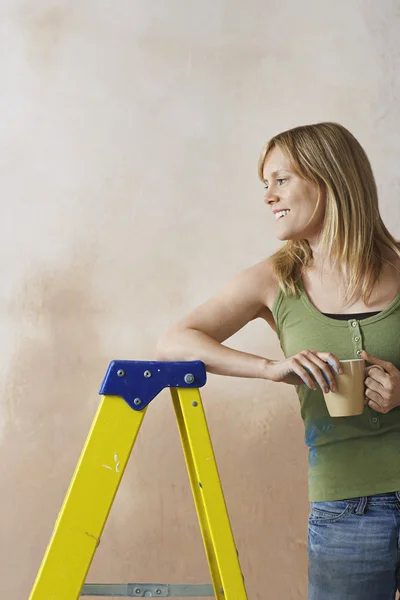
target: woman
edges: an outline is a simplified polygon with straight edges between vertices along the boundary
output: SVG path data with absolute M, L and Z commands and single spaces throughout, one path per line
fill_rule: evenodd
M 259 161 L 259 175 L 265 186 L 265 203 L 272 211 L 278 239 L 287 242 L 271 257 L 239 273 L 218 293 L 171 328 L 158 340 L 158 360 L 202 360 L 209 372 L 230 376 L 263 378 L 296 386 L 305 427 L 305 440 L 309 448 L 309 494 L 310 506 L 308 543 L 310 600 L 394 600 L 400 581 L 400 245 L 387 230 L 379 214 L 376 184 L 368 159 L 361 145 L 347 129 L 335 123 L 318 123 L 285 131 L 271 139 L 264 148 Z M 361 416 L 334 418 L 329 417 L 322 391 L 336 391 L 336 373 L 342 373 L 340 360 L 360 358 L 383 369 L 370 368 L 365 380 L 365 410 Z M 221 343 L 255 318 L 263 318 L 278 335 L 286 359 L 274 360 L 231 349 Z

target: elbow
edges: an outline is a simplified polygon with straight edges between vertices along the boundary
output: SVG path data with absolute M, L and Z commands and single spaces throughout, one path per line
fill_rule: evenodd
M 155 352 L 155 356 L 157 361 L 175 361 L 180 359 L 177 356 L 177 349 L 179 345 L 177 338 L 177 333 L 173 327 L 161 335 L 156 344 Z
M 192 357 L 193 352 L 191 350 L 189 341 L 186 330 L 175 328 L 171 328 L 164 333 L 157 341 L 155 351 L 155 356 L 157 361 L 168 361 L 172 362 L 177 361 L 177 362 L 194 360 Z
M 171 350 L 171 345 L 168 341 L 168 336 L 165 334 L 159 338 L 156 344 L 155 351 L 155 361 L 166 361 L 170 360 L 168 350 Z

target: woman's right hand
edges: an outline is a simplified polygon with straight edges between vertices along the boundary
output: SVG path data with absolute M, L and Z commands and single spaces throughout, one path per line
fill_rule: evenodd
M 330 390 L 335 392 L 337 388 L 333 371 L 329 365 L 339 373 L 343 373 L 340 361 L 332 353 L 326 352 L 319 352 L 312 350 L 305 350 L 293 356 L 283 360 L 270 360 L 266 367 L 265 378 L 272 381 L 278 382 L 282 382 L 293 385 L 299 385 L 304 383 L 313 390 L 317 389 L 315 382 L 319 384 L 322 390 L 326 393 Z

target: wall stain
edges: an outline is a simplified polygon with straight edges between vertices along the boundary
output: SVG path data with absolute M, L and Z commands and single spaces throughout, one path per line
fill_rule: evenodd
M 19 328 L 19 339 L 3 389 L 2 411 L 5 422 L 1 440 L 0 473 L 2 488 L 0 523 L 1 537 L 9 542 L 0 545 L 0 563 L 6 571 L 11 572 L 17 563 L 25 565 L 17 578 L 2 578 L 2 596 L 10 598 L 27 598 L 31 587 L 93 418 L 99 401 L 98 390 L 109 360 L 102 352 L 100 336 L 104 313 L 92 290 L 91 272 L 95 257 L 80 249 L 64 269 L 54 269 L 33 274 L 16 295 L 8 315 Z
M 23 30 L 28 60 L 36 67 L 48 67 L 56 63 L 59 57 L 59 50 L 64 36 L 69 33 L 72 25 L 71 12 L 71 6 L 64 2 L 52 2 L 44 3 L 41 7 L 37 5 L 33 6 L 31 2 L 27 2 L 23 8 L 14 13 L 14 17 L 15 23 Z

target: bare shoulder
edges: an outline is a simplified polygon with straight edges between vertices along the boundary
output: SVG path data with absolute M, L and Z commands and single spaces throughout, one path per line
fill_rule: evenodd
M 395 270 L 399 273 L 400 273 L 400 256 L 393 252 L 392 257 L 393 255 L 393 261 Z
M 387 249 L 383 249 L 382 253 L 382 257 L 385 263 L 384 268 L 384 272 L 387 271 L 389 278 L 393 278 L 398 284 L 400 289 L 400 256 L 392 250 L 388 251 Z
M 275 329 L 272 314 L 272 309 L 278 289 L 278 281 L 274 273 L 271 258 L 267 258 L 246 269 L 245 273 L 249 279 L 257 289 L 257 293 L 261 296 L 263 306 L 258 315 L 257 316 L 267 321 L 269 325 Z

